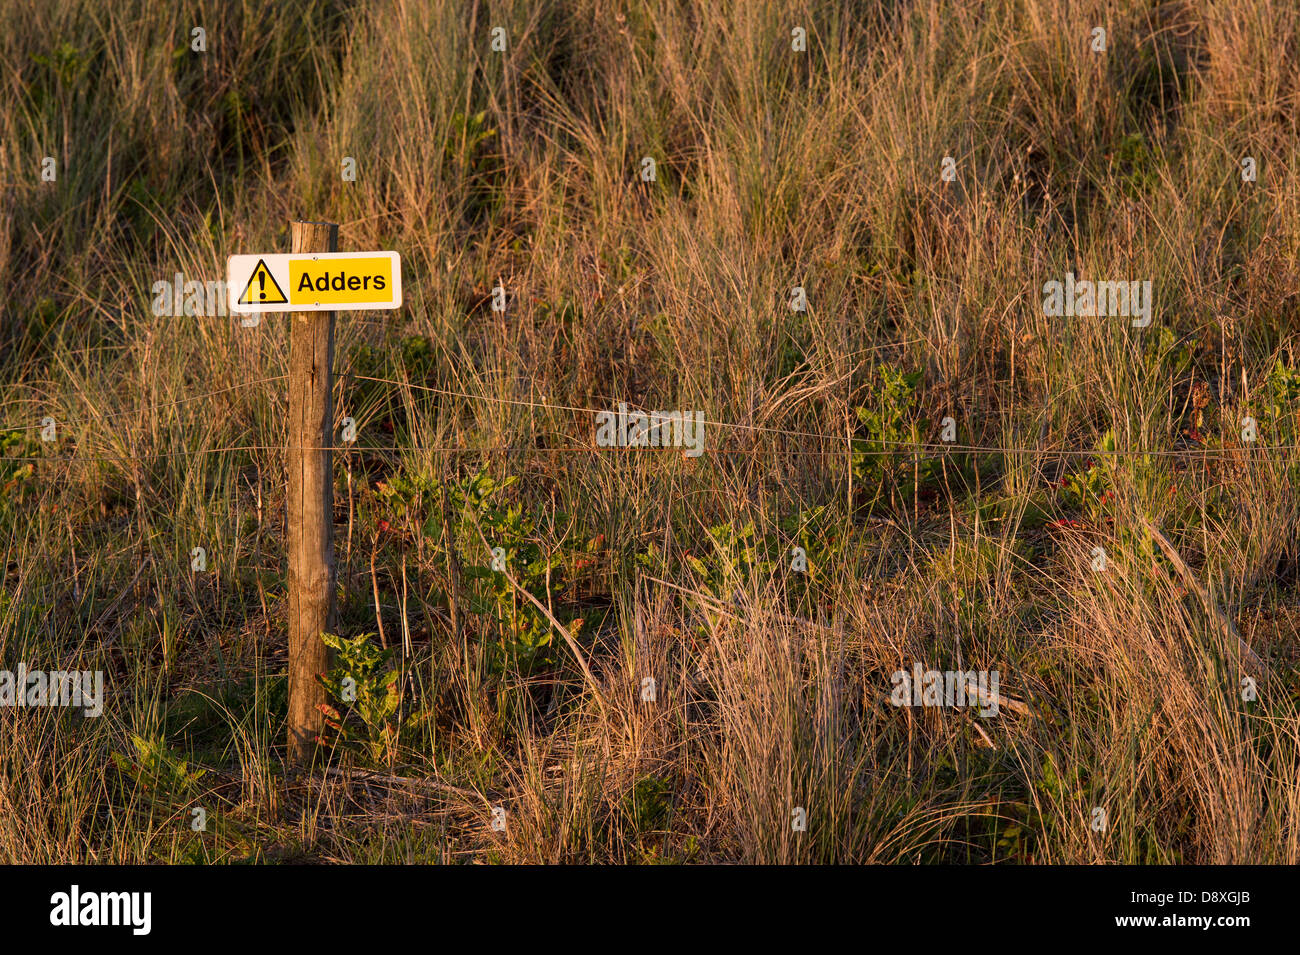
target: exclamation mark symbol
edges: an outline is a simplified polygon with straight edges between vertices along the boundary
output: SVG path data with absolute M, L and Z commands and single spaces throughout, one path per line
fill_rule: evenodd
M 266 300 L 265 282 L 266 274 L 265 269 L 259 269 L 257 277 L 259 284 L 259 300 L 264 301 Z

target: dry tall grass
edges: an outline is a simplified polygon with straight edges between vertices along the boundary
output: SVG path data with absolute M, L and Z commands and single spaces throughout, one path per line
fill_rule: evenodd
M 1284 0 L 1194 2 L 613 0 L 192 4 L 0 3 L 0 370 L 1 665 L 106 670 L 105 716 L 0 708 L 0 860 L 34 862 L 183 860 L 945 862 L 1297 862 L 1300 858 L 1300 723 L 1297 719 L 1297 197 L 1300 11 Z M 406 304 L 400 313 L 339 316 L 337 417 L 356 417 L 361 441 L 336 457 L 341 630 L 394 648 L 409 727 L 379 751 L 332 746 L 310 779 L 283 776 L 285 321 L 152 314 L 153 282 L 221 279 L 227 254 L 284 249 L 291 217 L 340 221 L 343 248 L 401 251 Z M 500 613 L 456 598 L 452 571 L 488 564 L 475 524 L 454 520 L 449 560 L 437 493 L 477 473 L 520 479 L 474 513 L 505 534 L 555 567 L 525 583 L 576 639 L 596 686 L 548 621 L 541 649 L 520 648 L 538 617 L 507 583 Z M 1030 714 L 889 706 L 890 673 L 917 664 L 992 671 Z M 704 411 L 707 454 L 596 448 L 591 413 L 617 404 Z M 1041 285 L 1065 274 L 1153 281 L 1154 321 L 1043 317 Z M 1254 702 L 1242 701 L 1240 658 L 1216 608 L 1270 665 Z M 1211 597 L 1202 603 L 1144 529 L 1162 526 Z M 790 571 L 789 548 L 803 542 L 810 572 Z M 945 415 L 959 428 L 958 451 L 938 440 Z M 504 317 L 487 304 L 499 281 L 510 294 Z M 788 309 L 790 287 L 807 288 L 807 312 Z M 44 416 L 59 423 L 55 446 L 38 440 Z M 189 50 L 192 26 L 206 28 L 207 52 Z M 207 808 L 208 832 L 190 831 L 193 807 Z M 210 555 L 206 573 L 189 570 L 193 546 Z M 1089 50 L 1093 27 L 1107 28 L 1107 52 Z M 358 181 L 341 181 L 342 157 L 357 159 Z M 44 156 L 57 159 L 57 182 L 40 181 Z M 1245 415 L 1258 420 L 1258 442 L 1241 440 Z

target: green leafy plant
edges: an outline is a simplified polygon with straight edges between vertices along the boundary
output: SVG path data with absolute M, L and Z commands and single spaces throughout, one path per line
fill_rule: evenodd
M 887 497 L 908 501 L 925 485 L 937 478 L 941 464 L 933 454 L 918 459 L 907 447 L 921 444 L 930 427 L 929 422 L 917 414 L 917 387 L 921 379 L 921 373 L 904 373 L 889 363 L 875 369 L 876 378 L 866 404 L 854 409 L 860 425 L 860 435 L 851 441 L 851 457 L 854 476 L 864 490 L 867 508 L 871 509 Z
M 48 68 L 62 90 L 71 90 L 87 72 L 91 64 L 91 56 L 67 41 L 55 48 L 48 54 L 32 54 L 33 62 Z
M 653 776 L 648 776 L 638 780 L 632 789 L 624 796 L 624 811 L 636 833 L 641 834 L 661 830 L 667 826 L 672 808 L 672 788 L 668 782 Z
M 161 796 L 173 801 L 191 797 L 197 792 L 199 780 L 206 774 L 206 770 L 189 768 L 188 762 L 170 750 L 162 738 L 147 738 L 131 733 L 130 740 L 134 753 L 124 754 L 114 751 L 110 754 L 117 768 L 150 793 Z
M 1125 134 L 1118 142 L 1112 152 L 1108 154 L 1113 170 L 1118 174 L 1124 194 L 1129 197 L 1135 197 L 1151 191 L 1158 183 L 1157 171 L 1159 158 L 1148 145 L 1144 136 L 1139 132 Z
M 40 452 L 40 444 L 21 431 L 0 429 L 0 497 L 10 494 L 20 494 L 32 480 L 34 473 L 33 461 L 24 459 L 38 456 Z
M 1292 440 L 1297 433 L 1300 416 L 1300 372 L 1288 367 L 1279 359 L 1271 370 L 1267 384 L 1269 403 L 1267 409 L 1267 420 L 1274 425 L 1281 436 Z
M 322 706 L 328 728 L 343 747 L 359 752 L 371 762 L 391 764 L 396 760 L 401 730 L 414 726 L 425 715 L 418 713 L 399 721 L 398 713 L 402 702 L 403 673 L 390 666 L 394 651 L 381 648 L 372 643 L 370 633 L 348 638 L 332 634 L 322 634 L 322 639 L 335 653 L 335 664 L 327 674 L 318 678 L 333 698 L 347 713 L 327 704 Z M 348 715 L 354 716 L 359 727 L 347 719 Z
M 471 114 L 453 113 L 444 143 L 443 158 L 448 171 L 463 178 L 467 200 L 464 212 L 467 220 L 473 221 L 493 211 L 500 203 L 500 193 L 497 187 L 504 169 L 499 154 L 489 149 L 489 141 L 497 137 L 497 130 L 489 125 L 486 110 Z
M 1098 458 L 1085 460 L 1083 469 L 1068 473 L 1059 483 L 1061 502 L 1065 508 L 1092 521 L 1099 521 L 1104 517 L 1114 496 L 1114 453 L 1116 446 L 1113 431 L 1108 430 L 1095 445 Z
M 788 593 L 797 600 L 810 595 L 823 567 L 828 566 L 843 541 L 839 529 L 826 519 L 823 505 L 791 515 L 767 532 L 761 534 L 751 520 L 737 528 L 731 524 L 719 524 L 708 529 L 709 546 L 699 553 L 687 552 L 684 562 L 694 571 L 701 586 L 716 597 L 725 601 L 731 600 L 736 582 L 784 574 Z M 802 548 L 805 566 L 798 572 L 793 572 L 795 547 Z
M 456 558 L 462 574 L 464 608 L 479 618 L 491 669 L 498 672 L 511 666 L 528 673 L 534 666 L 554 663 L 555 640 L 550 619 L 511 585 L 510 578 L 544 605 L 549 605 L 551 593 L 563 584 L 563 567 L 576 563 L 577 552 L 561 547 L 543 549 L 534 518 L 504 499 L 504 492 L 516 482 L 515 476 L 498 482 L 482 471 L 463 480 L 443 482 L 426 474 L 393 476 L 381 488 L 381 498 L 394 509 L 399 527 L 419 534 L 433 546 L 436 558 L 449 565 L 445 542 L 449 538 L 457 542 Z M 584 624 L 584 618 L 575 615 L 561 621 L 575 636 Z M 441 499 L 445 487 L 452 524 L 447 535 Z

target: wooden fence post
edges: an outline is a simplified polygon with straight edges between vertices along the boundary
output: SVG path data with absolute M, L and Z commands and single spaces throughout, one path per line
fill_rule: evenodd
M 334 631 L 336 626 L 336 572 L 333 547 L 332 464 L 333 424 L 332 372 L 335 311 L 290 312 L 289 417 L 287 467 L 288 637 L 289 666 L 288 707 L 288 762 L 307 763 L 325 723 L 319 705 L 328 702 L 325 691 L 315 678 L 329 667 L 329 655 L 320 634 Z M 338 225 L 333 223 L 292 221 L 292 253 L 337 252 Z

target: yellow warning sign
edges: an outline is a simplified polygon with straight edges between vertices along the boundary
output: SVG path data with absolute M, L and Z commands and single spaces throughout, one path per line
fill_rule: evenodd
M 227 272 L 228 305 L 231 311 L 238 313 L 388 309 L 400 308 L 402 303 L 400 255 L 392 251 L 350 253 L 237 254 L 229 258 Z
M 287 304 L 288 300 L 273 276 L 264 259 L 259 259 L 245 289 L 238 300 L 238 304 L 253 305 Z
M 290 261 L 290 287 L 294 302 L 342 305 L 388 299 L 393 295 L 393 257 L 389 255 L 378 255 L 373 257 L 351 256 L 347 258 L 318 260 L 294 259 Z

